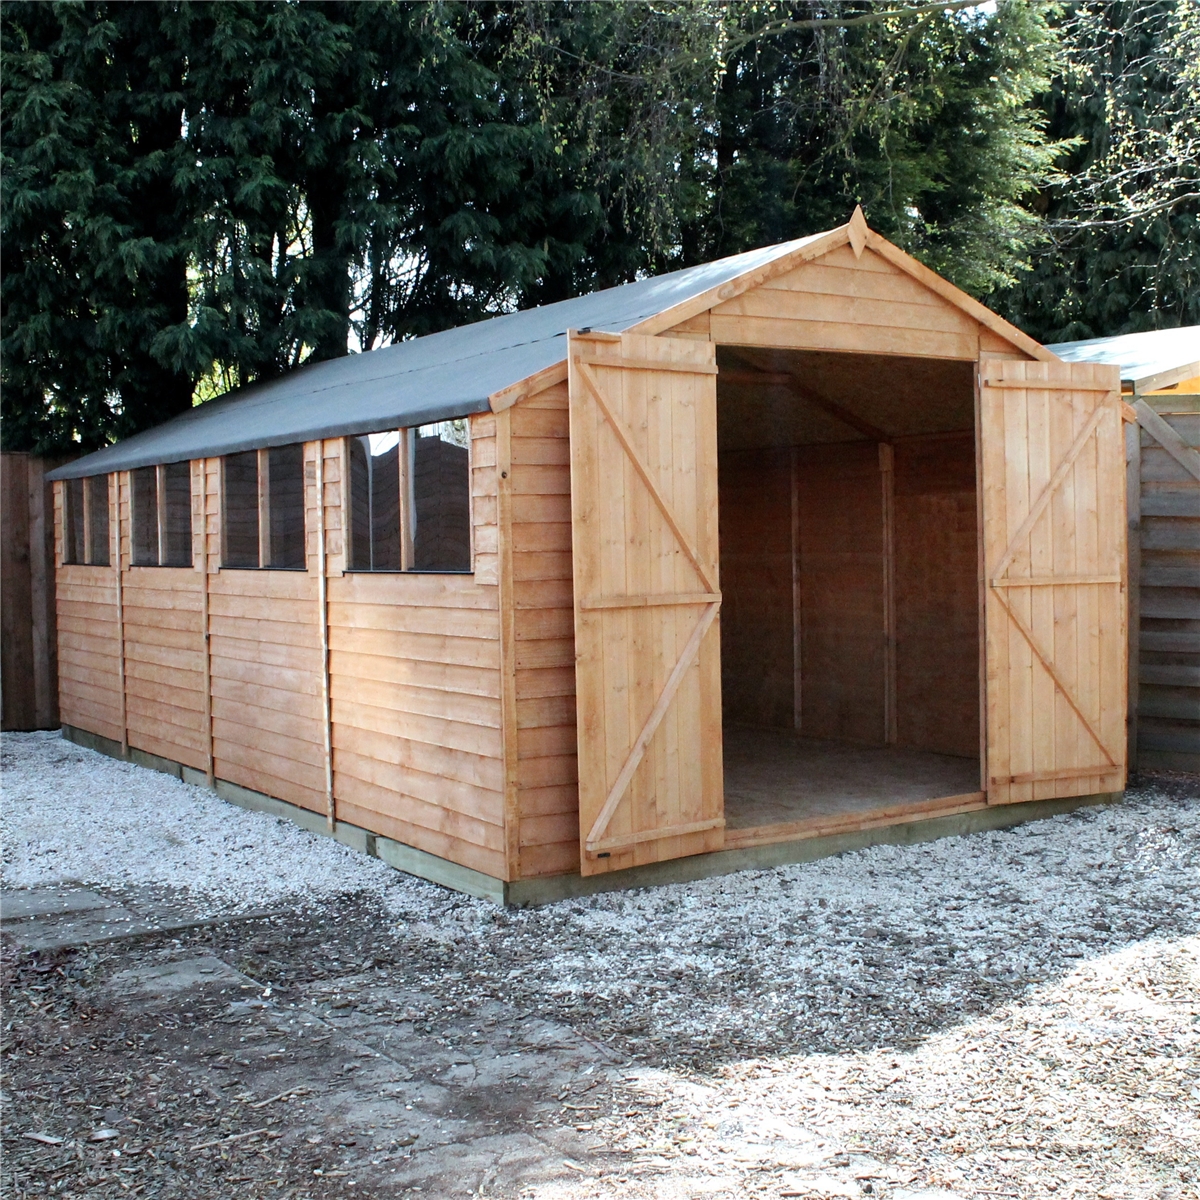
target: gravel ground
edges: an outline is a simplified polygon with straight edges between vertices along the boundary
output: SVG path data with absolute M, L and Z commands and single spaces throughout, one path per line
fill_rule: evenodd
M 1146 780 L 1123 802 L 1013 829 L 909 847 L 877 847 L 840 858 L 641 892 L 617 893 L 525 911 L 504 911 L 395 874 L 332 843 L 255 814 L 244 813 L 176 781 L 40 735 L 5 738 L 5 885 L 76 882 L 98 887 L 149 885 L 185 890 L 200 909 L 295 902 L 297 919 L 223 928 L 126 950 L 82 951 L 48 961 L 10 956 L 6 966 L 9 1135 L 54 1124 L 72 1146 L 50 1093 L 123 1070 L 125 1107 L 137 1120 L 162 1122 L 161 1066 L 153 1102 L 139 1098 L 150 1062 L 185 1063 L 187 1047 L 144 1046 L 136 1030 L 114 1024 L 111 1046 L 92 1031 L 132 1016 L 99 1000 L 115 972 L 204 952 L 249 974 L 279 1010 L 321 1012 L 330 991 L 363 999 L 358 1041 L 422 1074 L 428 1053 L 476 1040 L 482 1048 L 523 1021 L 551 1022 L 564 1043 L 594 1045 L 598 1070 L 578 1103 L 548 1064 L 508 1092 L 495 1083 L 436 1101 L 460 1118 L 487 1102 L 489 1137 L 520 1133 L 542 1147 L 539 1164 L 436 1172 L 433 1133 L 409 1152 L 403 1169 L 327 1138 L 348 1102 L 312 1059 L 309 1122 L 320 1121 L 330 1149 L 318 1166 L 272 1165 L 268 1181 L 251 1150 L 239 1190 L 195 1161 L 139 1182 L 148 1196 L 392 1196 L 408 1185 L 431 1194 L 672 1197 L 705 1195 L 1162 1198 L 1200 1197 L 1200 780 L 1181 776 Z M 42 1145 L 9 1154 L 13 1195 L 71 1194 L 128 1195 L 104 1175 L 38 1173 Z M 258 1114 L 201 1102 L 181 1083 L 172 1103 L 197 1140 L 208 1124 L 252 1130 Z M 444 1125 L 440 1146 L 477 1145 L 468 1126 Z M 429 1043 L 392 1045 L 396 1029 Z
M 386 865 L 272 816 L 238 809 L 207 790 L 75 745 L 55 733 L 5 734 L 0 752 L 3 781 L 2 837 L 4 887 L 25 888 L 65 883 L 161 888 L 189 894 L 199 914 L 259 909 L 283 902 L 306 903 L 355 890 L 377 894 L 410 886 Z

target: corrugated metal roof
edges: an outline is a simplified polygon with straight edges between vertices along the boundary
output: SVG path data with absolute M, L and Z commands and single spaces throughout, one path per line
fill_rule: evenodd
M 423 424 L 488 411 L 488 395 L 566 359 L 566 329 L 583 327 L 620 333 L 653 316 L 790 253 L 824 235 L 818 234 L 576 298 L 498 317 L 369 352 L 300 367 L 275 380 L 240 388 L 162 424 L 77 460 L 47 476 L 63 479 L 331 437 Z
M 1105 363 L 1120 366 L 1122 381 L 1138 383 L 1194 366 L 1200 374 L 1200 326 L 1191 326 L 1047 345 L 1048 349 L 1066 361 Z

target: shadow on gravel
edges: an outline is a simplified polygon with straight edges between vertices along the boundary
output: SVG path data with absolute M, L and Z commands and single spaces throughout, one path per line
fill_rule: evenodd
M 1014 829 L 910 847 L 877 847 L 833 860 L 650 892 L 612 895 L 532 912 L 494 916 L 488 933 L 465 933 L 454 942 L 457 969 L 480 980 L 504 978 L 507 995 L 571 1023 L 636 1060 L 706 1071 L 743 1058 L 911 1047 L 925 1037 L 1004 1006 L 1032 986 L 1055 982 L 1086 961 L 1146 939 L 1194 934 L 1200 925 L 1194 866 L 1200 849 L 1200 778 L 1156 776 L 1121 805 L 1087 810 Z
M 1143 940 L 1193 934 L 1200 924 L 1194 872 L 1200 832 L 1200 791 L 1194 778 L 1154 778 L 1117 805 L 1005 831 L 911 847 L 878 847 L 839 859 L 642 892 L 618 893 L 526 911 L 506 911 L 434 888 L 404 889 L 390 900 L 351 895 L 293 914 L 81 949 L 5 955 L 6 1195 L 55 1184 L 58 1195 L 156 1195 L 177 1197 L 391 1195 L 410 1185 L 443 1195 L 537 1185 L 605 1152 L 589 1143 L 590 1114 L 637 1109 L 631 1071 L 661 1065 L 705 1075 L 744 1058 L 911 1048 L 928 1036 L 1001 1008 L 1032 986 L 1060 980 L 1082 962 Z

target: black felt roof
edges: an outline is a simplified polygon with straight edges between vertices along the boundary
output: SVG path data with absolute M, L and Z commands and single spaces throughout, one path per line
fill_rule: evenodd
M 620 333 L 655 315 L 762 266 L 824 235 L 818 234 L 546 306 L 505 315 L 365 353 L 300 367 L 274 380 L 240 388 L 194 408 L 170 421 L 76 460 L 48 475 L 52 479 L 66 479 L 260 448 L 429 423 L 488 411 L 488 396 L 566 358 L 566 330 L 579 327 Z

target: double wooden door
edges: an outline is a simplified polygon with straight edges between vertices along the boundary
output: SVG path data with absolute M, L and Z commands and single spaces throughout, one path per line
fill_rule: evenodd
M 581 860 L 584 875 L 720 849 L 724 844 L 721 707 L 715 345 L 705 341 L 586 332 L 568 336 Z M 1125 779 L 1126 613 L 1125 488 L 1118 370 L 1098 365 L 987 359 L 980 363 L 979 395 L 984 643 L 985 790 L 991 804 L 1120 790 Z

